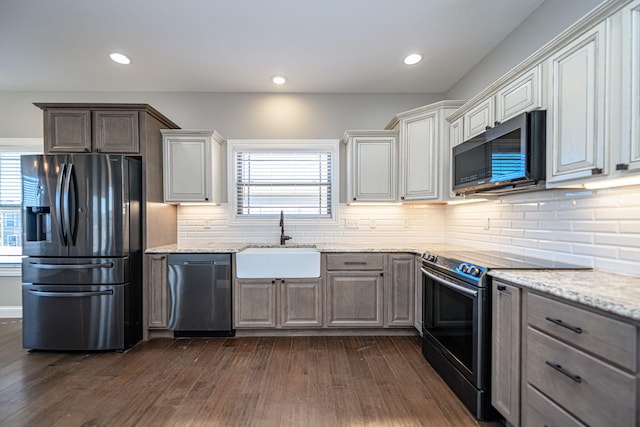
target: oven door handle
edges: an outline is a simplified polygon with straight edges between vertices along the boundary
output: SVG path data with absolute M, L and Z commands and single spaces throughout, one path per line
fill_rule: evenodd
M 453 289 L 470 296 L 475 297 L 477 296 L 478 292 L 477 290 L 471 290 L 464 287 L 451 282 L 446 281 L 437 276 L 434 275 L 423 268 L 421 268 L 422 273 L 440 284 Z

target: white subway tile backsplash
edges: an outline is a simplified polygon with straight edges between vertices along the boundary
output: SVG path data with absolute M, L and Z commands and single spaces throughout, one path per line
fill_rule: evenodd
M 371 243 L 409 244 L 448 243 L 474 247 L 479 249 L 498 250 L 541 257 L 635 275 L 640 255 L 640 186 L 625 188 L 593 191 L 560 189 L 505 196 L 497 200 L 462 205 L 396 206 L 355 206 L 339 205 L 337 211 L 338 221 L 299 223 L 285 220 L 286 232 L 293 237 L 292 243 L 302 244 L 327 243 Z M 235 242 L 240 243 L 278 243 L 280 230 L 276 218 L 273 223 L 247 224 L 240 221 L 230 221 L 226 205 L 218 206 L 180 206 L 178 210 L 178 238 L 181 243 Z

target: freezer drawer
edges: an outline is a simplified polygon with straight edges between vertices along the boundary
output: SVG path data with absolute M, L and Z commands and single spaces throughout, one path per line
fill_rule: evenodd
M 24 257 L 22 264 L 22 282 L 27 283 L 59 285 L 92 285 L 123 284 L 129 282 L 129 258 L 60 258 Z
M 176 335 L 222 335 L 229 336 L 233 335 L 231 308 L 231 276 L 230 272 L 231 256 L 227 254 L 178 254 L 168 256 L 168 268 L 170 295 L 170 308 L 169 329 L 175 331 Z
M 125 294 L 129 284 L 105 286 L 42 286 L 26 283 L 22 285 L 23 309 L 23 347 L 28 349 L 47 350 L 116 350 L 125 348 Z

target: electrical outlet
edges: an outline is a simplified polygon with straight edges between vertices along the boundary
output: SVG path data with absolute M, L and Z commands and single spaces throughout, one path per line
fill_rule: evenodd
M 485 230 L 489 230 L 490 228 L 490 217 L 486 217 L 486 219 L 484 221 L 484 228 Z
M 358 227 L 358 219 L 356 218 L 346 218 L 345 221 L 345 227 L 349 229 L 357 229 Z
M 372 218 L 369 221 L 369 228 L 371 229 L 375 229 L 376 227 L 376 220 Z

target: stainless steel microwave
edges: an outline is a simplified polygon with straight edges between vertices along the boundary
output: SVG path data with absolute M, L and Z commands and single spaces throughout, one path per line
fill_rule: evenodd
M 518 190 L 528 190 L 542 188 L 546 175 L 546 111 L 538 110 L 522 114 L 496 126 L 477 136 L 453 148 L 452 153 L 452 174 L 453 192 L 458 193 L 493 192 L 497 194 Z

